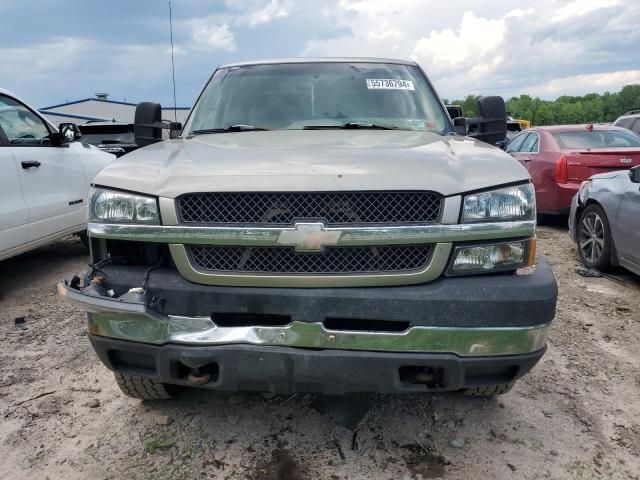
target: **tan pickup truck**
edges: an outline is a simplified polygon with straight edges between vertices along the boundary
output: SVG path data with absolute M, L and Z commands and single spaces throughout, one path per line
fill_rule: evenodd
M 90 198 L 91 265 L 83 277 L 59 284 L 59 294 L 87 309 L 89 337 L 100 359 L 113 371 L 124 394 L 143 399 L 167 398 L 184 385 L 236 391 L 347 393 L 359 391 L 426 392 L 457 390 L 476 395 L 503 394 L 543 356 L 557 297 L 556 283 L 546 260 L 535 256 L 536 213 L 534 191 L 527 171 L 507 154 L 491 145 L 506 135 L 505 103 L 498 96 L 479 99 L 480 118 L 451 120 L 424 72 L 413 62 L 382 59 L 295 59 L 226 65 L 216 69 L 200 95 L 177 139 L 162 141 L 159 104 L 141 103 L 136 113 L 136 143 L 149 145 L 119 158 L 96 177 Z M 472 124 L 474 135 L 464 136 Z

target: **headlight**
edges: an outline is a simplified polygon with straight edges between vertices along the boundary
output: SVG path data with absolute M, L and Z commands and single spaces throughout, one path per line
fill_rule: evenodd
M 89 216 L 91 222 L 126 223 L 159 224 L 159 217 L 158 213 L 157 200 L 152 197 L 143 196 L 98 188 L 91 188 L 89 195 L 90 201 L 90 212 Z
M 447 273 L 448 276 L 486 273 L 513 270 L 533 264 L 535 253 L 535 239 L 517 241 L 511 241 L 486 245 L 457 246 L 454 250 L 454 254 Z
M 496 190 L 476 193 L 465 196 L 464 199 L 462 217 L 462 223 L 468 223 L 492 221 L 505 221 L 532 220 L 536 218 L 535 197 L 534 186 L 530 183 Z

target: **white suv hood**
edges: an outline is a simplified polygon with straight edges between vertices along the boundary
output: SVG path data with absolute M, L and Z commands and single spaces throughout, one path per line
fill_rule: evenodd
M 428 132 L 365 130 L 278 130 L 272 131 L 240 132 L 200 135 L 188 140 L 181 139 L 161 142 L 132 152 L 113 162 L 94 179 L 96 185 L 173 198 L 188 192 L 225 191 L 323 191 L 346 190 L 434 190 L 447 196 L 529 179 L 529 173 L 509 155 L 484 143 L 458 136 L 444 136 Z

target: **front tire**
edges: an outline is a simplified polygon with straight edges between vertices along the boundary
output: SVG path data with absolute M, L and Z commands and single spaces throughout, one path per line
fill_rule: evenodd
M 582 212 L 579 217 L 577 228 L 577 243 L 579 256 L 584 264 L 589 267 L 601 271 L 606 271 L 610 269 L 611 265 L 610 260 L 612 240 L 611 239 L 611 231 L 606 214 L 602 208 L 596 204 L 590 204 Z
M 133 375 L 114 373 L 115 378 L 118 385 L 122 392 L 129 397 L 144 400 L 159 400 L 172 398 L 177 393 L 175 388 L 171 385 L 164 384 L 151 378 Z
M 90 251 L 88 233 L 85 231 L 78 233 L 78 236 L 81 242 L 85 248 L 87 253 Z

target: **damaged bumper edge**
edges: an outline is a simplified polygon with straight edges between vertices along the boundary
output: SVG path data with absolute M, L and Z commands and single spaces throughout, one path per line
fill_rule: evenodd
M 195 346 L 246 345 L 365 351 L 447 353 L 465 357 L 526 354 L 539 351 L 545 347 L 549 324 L 514 327 L 449 327 L 413 326 L 401 332 L 348 331 L 327 329 L 322 322 L 307 322 L 296 320 L 283 326 L 218 327 L 210 317 L 194 316 L 161 315 L 144 303 L 128 302 L 110 298 L 90 296 L 59 282 L 58 291 L 63 298 L 84 308 L 88 315 L 89 333 L 94 336 L 158 345 L 175 344 Z

